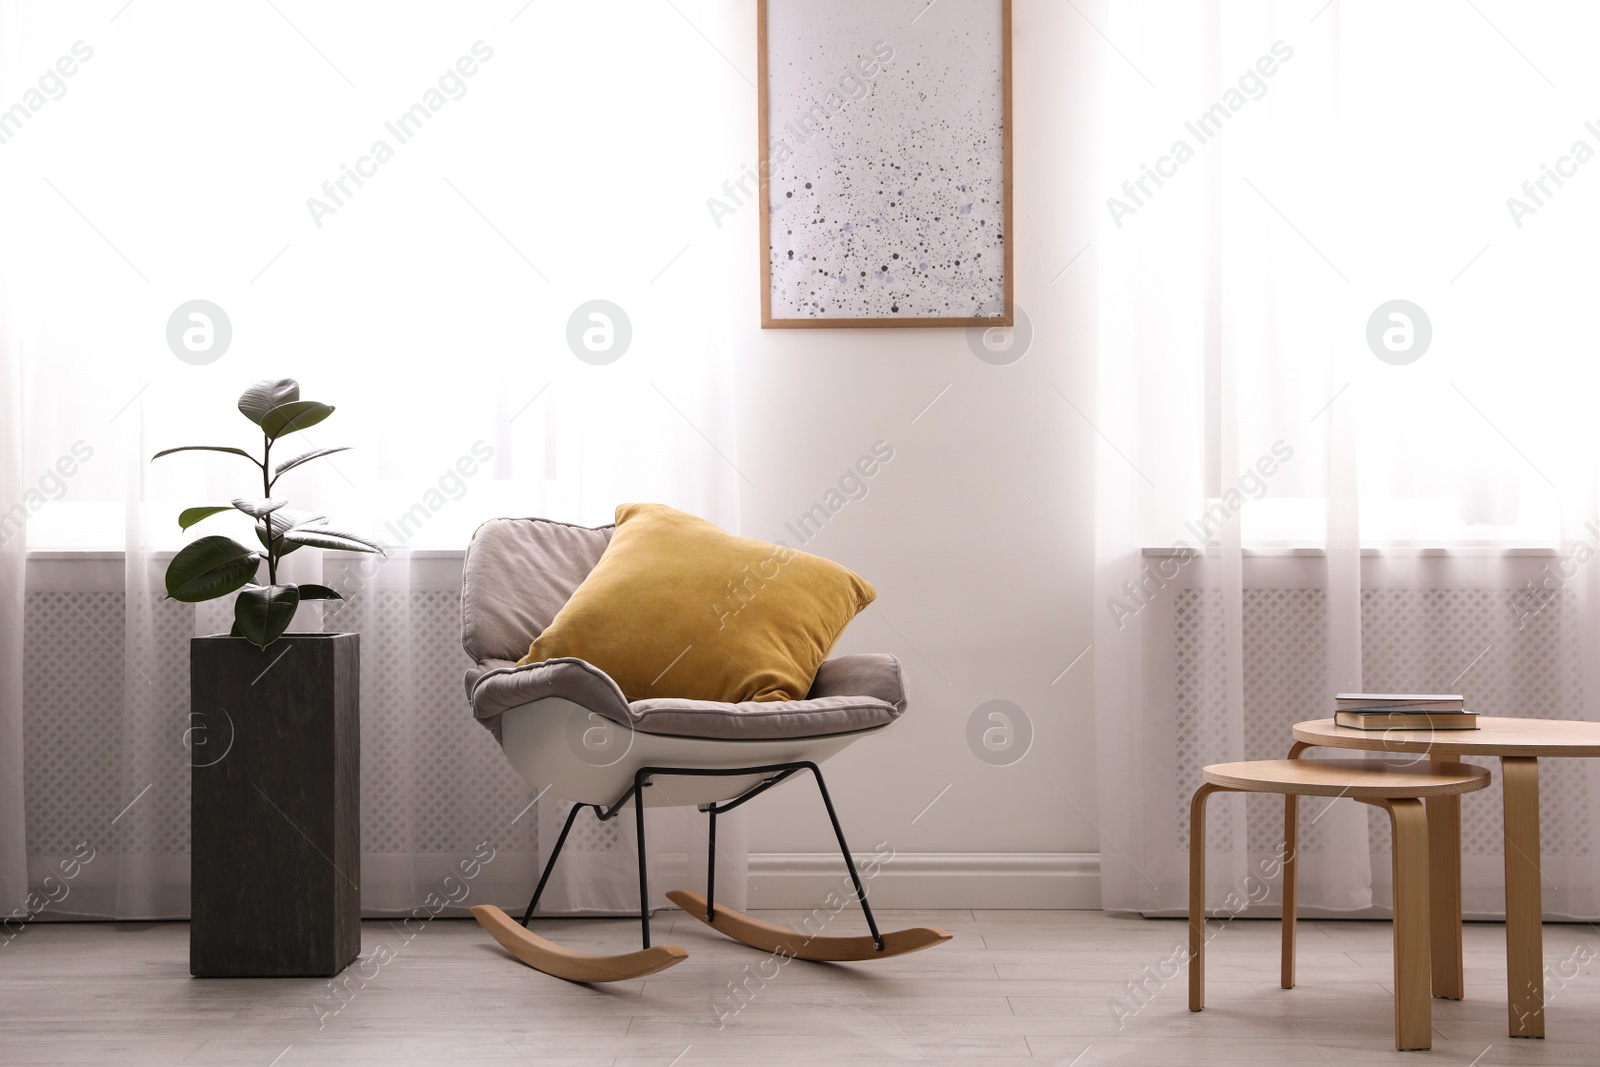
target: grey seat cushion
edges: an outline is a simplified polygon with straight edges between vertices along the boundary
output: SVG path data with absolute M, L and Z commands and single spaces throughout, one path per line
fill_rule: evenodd
M 906 707 L 905 686 L 897 658 L 884 654 L 855 654 L 824 662 L 806 700 L 733 703 L 667 698 L 627 702 L 612 678 L 584 660 L 565 658 L 519 667 L 502 660 L 498 666 L 487 663 L 468 673 L 467 684 L 476 717 L 500 739 L 499 718 L 510 708 L 548 697 L 563 697 L 589 710 L 643 733 L 694 738 L 733 740 L 764 740 L 802 738 L 850 733 L 886 725 L 898 717 Z
M 638 732 L 682 737 L 731 740 L 767 740 L 805 738 L 851 733 L 888 724 L 899 714 L 894 706 L 872 697 L 836 696 L 802 700 L 728 703 L 671 698 L 655 698 L 633 702 L 628 708 L 631 724 Z

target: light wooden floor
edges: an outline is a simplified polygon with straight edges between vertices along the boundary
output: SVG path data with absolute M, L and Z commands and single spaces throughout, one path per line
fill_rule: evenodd
M 854 1063 L 1153 1065 L 1200 1064 L 1425 1064 L 1600 1063 L 1600 974 L 1576 961 L 1600 953 L 1600 932 L 1588 925 L 1546 925 L 1545 947 L 1553 978 L 1547 1040 L 1511 1040 L 1506 1035 L 1503 927 L 1473 923 L 1466 933 L 1468 1000 L 1434 1002 L 1435 1050 L 1403 1054 L 1392 1052 L 1390 926 L 1380 922 L 1302 922 L 1300 988 L 1288 992 L 1277 987 L 1277 922 L 1238 920 L 1218 932 L 1208 949 L 1209 1007 L 1199 1016 L 1186 1011 L 1185 973 L 1161 981 L 1186 933 L 1182 921 L 1121 918 L 1094 912 L 957 912 L 884 914 L 885 928 L 924 921 L 954 930 L 954 942 L 924 953 L 860 965 L 785 964 L 718 937 L 681 913 L 664 913 L 655 920 L 657 939 L 686 947 L 689 960 L 657 977 L 601 988 L 568 985 L 515 964 L 471 921 L 437 920 L 405 942 L 388 922 L 365 922 L 363 963 L 352 969 L 342 1011 L 318 1017 L 338 1006 L 321 980 L 199 980 L 188 978 L 185 924 L 34 924 L 0 950 L 0 1064 L 462 1065 L 593 1065 L 802 1064 L 809 1067 Z M 625 920 L 569 920 L 539 923 L 541 931 L 574 947 L 618 951 L 637 946 L 637 927 Z M 1129 982 L 1144 984 L 1144 1007 L 1126 995 Z M 1116 998 L 1129 1013 L 1119 1025 L 1109 1004 Z M 728 983 L 744 982 L 743 1000 L 734 999 Z M 767 911 L 772 922 L 796 917 Z

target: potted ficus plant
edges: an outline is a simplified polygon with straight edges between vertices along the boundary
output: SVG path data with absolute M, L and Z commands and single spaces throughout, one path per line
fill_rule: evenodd
M 378 543 L 328 526 L 324 515 L 290 510 L 275 494 L 280 478 L 303 465 L 346 448 L 315 448 L 273 464 L 274 449 L 286 438 L 323 422 L 335 408 L 301 398 L 297 381 L 282 379 L 256 382 L 244 391 L 236 406 L 262 435 L 261 456 L 231 445 L 183 446 L 162 450 L 154 458 L 192 450 L 241 456 L 259 469 L 261 495 L 183 510 L 178 520 L 184 531 L 214 516 L 242 515 L 252 524 L 259 549 L 222 534 L 200 537 L 177 552 L 166 571 L 167 596 L 190 604 L 235 595 L 231 633 L 191 639 L 191 709 L 186 738 L 191 766 L 191 973 L 199 977 L 336 975 L 359 954 L 359 634 L 287 631 L 301 603 L 342 598 L 329 586 L 280 582 L 280 563 L 303 547 L 382 554 Z
M 272 466 L 272 447 L 283 438 L 321 423 L 336 410 L 327 404 L 299 399 L 299 384 L 290 378 L 255 382 L 239 398 L 237 409 L 260 428 L 264 443 L 260 459 L 237 447 L 188 445 L 159 451 L 153 459 L 187 451 L 219 452 L 243 457 L 259 467 L 262 489 L 260 498 L 235 498 L 230 504 L 192 507 L 180 512 L 178 523 L 184 531 L 215 515 L 241 513 L 253 519 L 260 550 L 248 547 L 229 537 L 216 534 L 196 539 L 177 554 L 166 571 L 167 596 L 185 602 L 204 602 L 236 592 L 233 634 L 263 649 L 282 637 L 302 601 L 342 599 L 338 593 L 325 585 L 278 583 L 278 566 L 285 556 L 303 547 L 381 553 L 381 546 L 364 538 L 325 526 L 327 516 L 289 511 L 285 501 L 272 497 L 277 482 L 287 473 L 315 459 L 348 450 L 344 447 L 316 448 Z M 268 583 L 257 584 L 261 563 L 266 562 Z

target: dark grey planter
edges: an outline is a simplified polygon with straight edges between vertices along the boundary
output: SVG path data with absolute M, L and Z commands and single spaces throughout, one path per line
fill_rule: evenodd
M 191 639 L 191 738 L 204 743 L 191 744 L 191 898 L 190 971 L 196 977 L 331 976 L 350 964 L 360 952 L 359 693 L 359 634 L 288 634 L 263 651 L 240 637 L 210 636 Z

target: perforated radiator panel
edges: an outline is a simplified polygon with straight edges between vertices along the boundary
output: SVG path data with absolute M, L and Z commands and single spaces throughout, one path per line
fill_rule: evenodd
M 1573 718 L 1582 706 L 1582 651 L 1572 605 L 1558 597 L 1539 613 L 1523 619 L 1524 591 L 1502 588 L 1392 589 L 1363 589 L 1361 601 L 1363 691 L 1460 692 L 1478 713 L 1518 717 Z M 1224 650 L 1224 595 L 1218 590 L 1176 590 L 1173 641 L 1178 787 L 1176 819 L 1182 848 L 1188 844 L 1188 803 L 1206 764 L 1236 759 L 1282 759 L 1290 743 L 1294 722 L 1327 716 L 1326 595 L 1319 588 L 1252 588 L 1243 591 L 1241 623 L 1243 655 L 1243 753 L 1230 744 Z M 1542 844 L 1545 857 L 1582 857 L 1591 851 L 1592 817 L 1585 799 L 1586 760 L 1541 761 Z M 1498 775 L 1489 789 L 1463 798 L 1463 855 L 1501 856 L 1501 799 Z M 1250 852 L 1271 853 L 1281 841 L 1281 799 L 1258 796 L 1245 798 Z M 1373 852 L 1389 851 L 1387 818 L 1375 808 L 1369 815 Z M 1213 820 L 1211 847 L 1222 852 L 1233 846 L 1229 820 Z M 1320 846 L 1317 823 L 1302 818 L 1302 849 L 1315 852 Z M 1468 759 L 1492 767 L 1493 759 Z
M 149 702 L 136 717 L 149 728 L 124 729 L 124 593 L 43 590 L 27 594 L 25 622 L 25 777 L 28 853 L 33 856 L 66 856 L 82 840 L 105 842 L 111 822 L 147 781 L 151 789 L 137 800 L 139 817 L 118 820 L 110 846 L 123 854 L 186 855 L 189 847 L 189 752 L 183 740 L 189 725 L 189 640 L 195 628 L 193 607 L 166 600 L 151 605 L 154 629 L 138 638 L 153 648 L 155 670 L 139 667 L 129 683 L 138 699 Z M 534 852 L 537 819 L 515 818 L 535 793 L 511 768 L 488 733 L 472 722 L 461 681 L 469 662 L 459 646 L 459 595 L 454 589 L 360 592 L 326 616 L 329 629 L 347 625 L 362 631 L 362 839 L 365 854 L 469 854 L 486 838 L 503 850 Z M 615 829 L 579 846 L 596 852 L 615 846 Z

